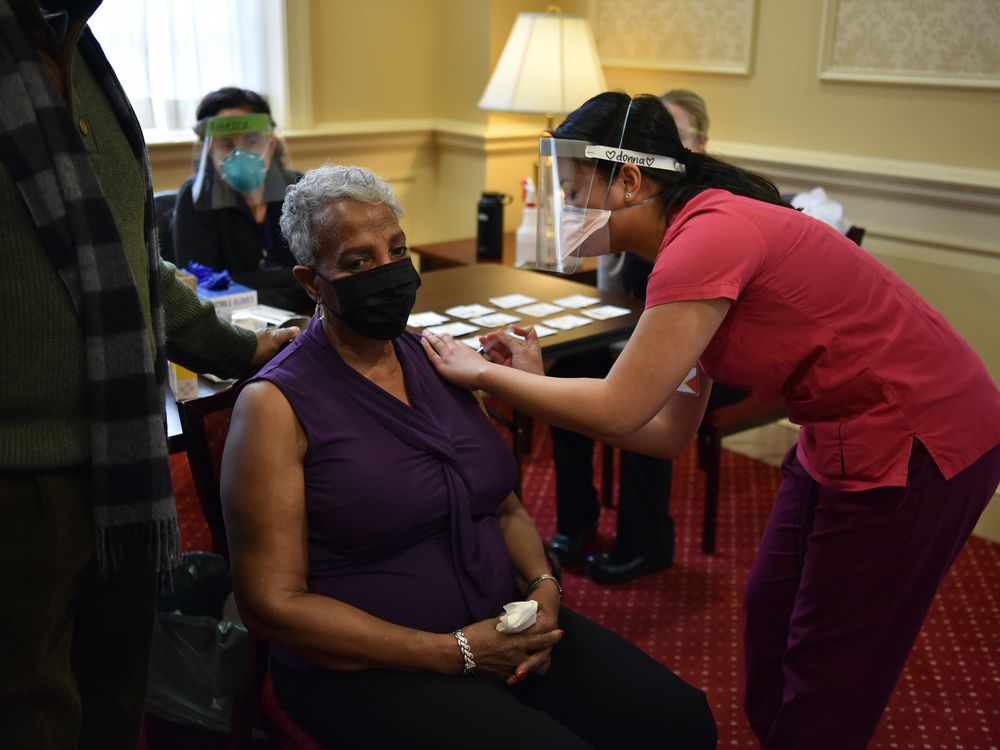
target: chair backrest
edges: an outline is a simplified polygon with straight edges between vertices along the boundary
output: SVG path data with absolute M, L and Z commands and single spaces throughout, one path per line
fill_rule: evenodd
M 850 229 L 846 232 L 846 236 L 859 246 L 861 246 L 866 231 L 865 228 L 853 224 Z
M 176 190 L 165 190 L 154 193 L 153 202 L 155 216 L 156 220 L 159 251 L 162 258 L 170 262 L 174 262 L 174 253 L 172 237 L 172 226 L 178 193 Z
M 220 554 L 228 560 L 228 549 L 222 512 L 220 491 L 221 461 L 233 407 L 239 388 L 234 385 L 218 393 L 204 397 L 178 402 L 178 412 L 183 431 L 193 483 L 212 536 L 212 551 Z

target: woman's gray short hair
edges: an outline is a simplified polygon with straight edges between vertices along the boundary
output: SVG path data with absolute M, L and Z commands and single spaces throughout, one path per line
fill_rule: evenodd
M 298 264 L 310 266 L 315 265 L 314 252 L 316 248 L 314 232 L 313 217 L 317 210 L 336 200 L 349 199 L 372 204 L 385 203 L 391 210 L 398 221 L 403 214 L 390 184 L 365 168 L 355 166 L 325 165 L 309 171 L 297 182 L 286 189 L 280 220 L 280 228 Z

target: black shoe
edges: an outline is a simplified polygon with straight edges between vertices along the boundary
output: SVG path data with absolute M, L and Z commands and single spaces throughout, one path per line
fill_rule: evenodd
M 596 535 L 596 529 L 593 528 L 576 535 L 557 533 L 546 543 L 547 550 L 559 560 L 563 568 L 571 566 L 579 561 L 588 545 L 593 541 Z
M 629 559 L 622 560 L 614 557 L 609 553 L 589 555 L 586 561 L 586 573 L 595 581 L 599 583 L 621 583 L 626 582 L 646 574 L 666 569 L 672 564 L 669 560 L 662 561 L 639 556 Z

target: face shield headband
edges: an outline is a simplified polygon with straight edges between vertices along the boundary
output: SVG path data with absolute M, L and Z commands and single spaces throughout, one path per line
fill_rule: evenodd
M 577 269 L 580 258 L 611 253 L 608 226 L 612 213 L 644 205 L 654 197 L 616 209 L 606 209 L 612 183 L 619 164 L 630 163 L 640 167 L 684 173 L 686 167 L 674 158 L 629 150 L 621 147 L 625 126 L 618 146 L 604 146 L 576 140 L 549 138 L 540 139 L 539 166 L 537 266 L 563 273 L 574 273 Z M 600 160 L 615 163 L 598 208 L 591 205 L 591 195 L 595 184 Z
M 262 202 L 282 201 L 287 182 L 279 166 L 273 158 L 275 148 L 270 116 L 261 113 L 206 118 L 197 124 L 195 130 L 202 138 L 202 148 L 192 190 L 195 206 L 201 209 L 231 208 L 240 204 L 240 196 L 250 196 L 263 187 Z

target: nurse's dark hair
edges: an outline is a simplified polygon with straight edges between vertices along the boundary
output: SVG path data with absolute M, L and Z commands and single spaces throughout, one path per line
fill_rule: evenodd
M 615 147 L 674 158 L 687 165 L 684 173 L 640 167 L 644 177 L 657 183 L 661 189 L 659 199 L 668 217 L 703 190 L 717 188 L 768 203 L 786 206 L 777 188 L 770 180 L 707 155 L 688 151 L 683 147 L 674 122 L 658 97 L 650 95 L 639 95 L 633 98 L 623 92 L 604 92 L 593 97 L 571 113 L 551 134 L 554 138 L 580 140 L 604 146 Z M 597 168 L 605 179 L 609 179 L 617 163 L 598 159 Z M 629 117 L 623 135 L 626 113 Z

